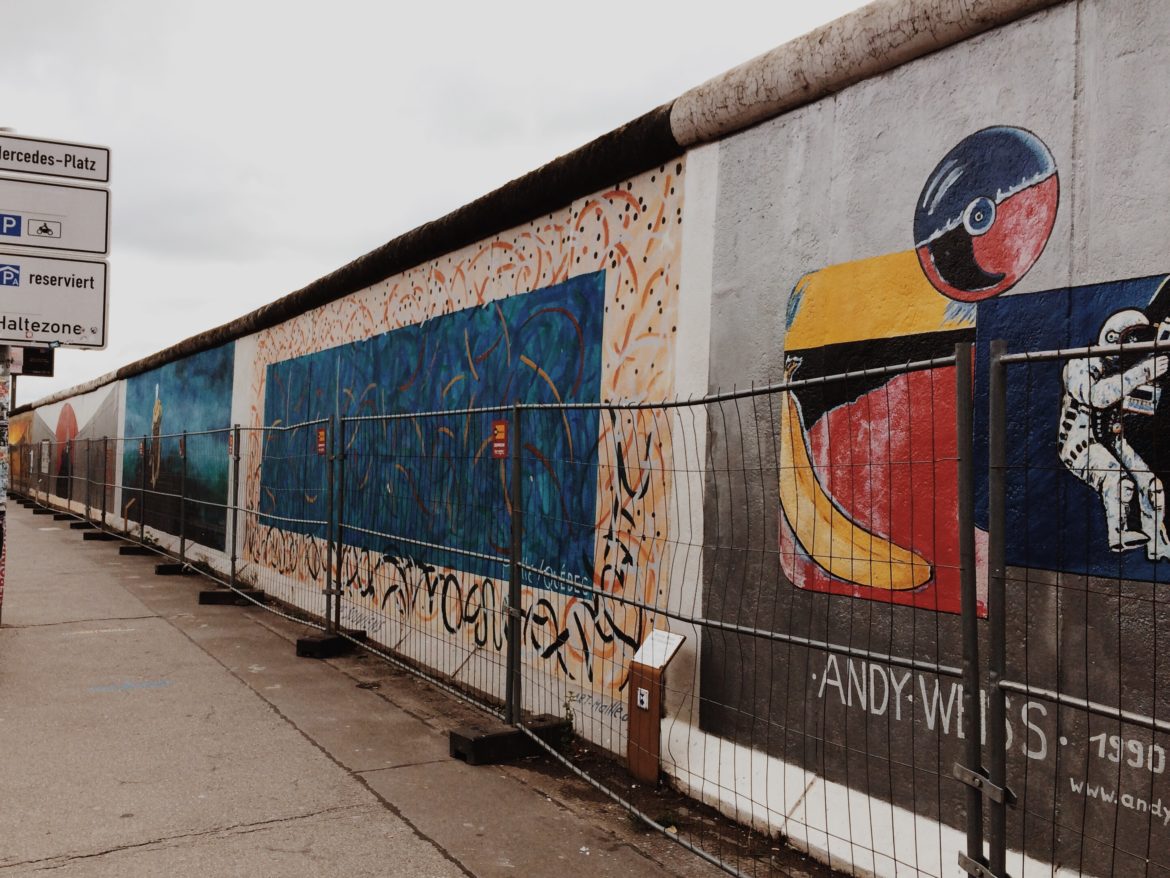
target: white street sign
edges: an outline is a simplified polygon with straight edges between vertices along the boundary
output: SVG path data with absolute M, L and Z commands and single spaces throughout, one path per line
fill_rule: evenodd
M 0 248 L 32 248 L 69 251 L 100 256 L 108 254 L 109 190 L 62 183 L 51 183 L 0 176 Z
M 26 137 L 10 134 L 0 134 L 0 171 L 56 176 L 104 183 L 109 181 L 109 166 L 110 150 L 105 147 Z
M 107 263 L 0 252 L 0 345 L 102 349 L 106 347 L 107 287 Z

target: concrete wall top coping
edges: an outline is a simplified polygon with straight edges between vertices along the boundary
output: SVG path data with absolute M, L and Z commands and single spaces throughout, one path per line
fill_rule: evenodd
M 415 228 L 304 287 L 228 323 L 196 335 L 93 380 L 13 409 L 14 414 L 51 404 L 263 330 L 452 251 L 531 220 L 597 190 L 676 158 L 690 147 L 722 138 L 986 31 L 1069 0 L 878 0 L 709 80 L 668 103 L 438 219 Z
M 1066 0 L 878 0 L 736 67 L 683 94 L 671 106 L 671 128 L 674 137 L 683 148 L 719 139 L 979 34 L 1060 3 Z

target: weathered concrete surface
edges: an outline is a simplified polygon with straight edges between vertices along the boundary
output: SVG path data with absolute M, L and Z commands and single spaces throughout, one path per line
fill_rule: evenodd
M 1054 5 L 1061 0 L 963 0 L 879 0 L 720 75 L 680 96 L 671 107 L 671 129 L 678 144 L 687 147 L 715 140 L 814 101 L 936 51 Z
M 64 523 L 51 526 L 22 509 L 10 508 L 9 570 L 0 649 L 0 876 L 30 874 L 49 867 L 66 876 L 256 874 L 305 875 L 547 875 L 578 867 L 597 875 L 712 875 L 716 871 L 667 841 L 640 834 L 615 810 L 552 799 L 553 783 L 524 768 L 473 768 L 448 758 L 445 732 L 476 713 L 366 655 L 325 662 L 295 658 L 293 643 L 306 629 L 259 609 L 197 606 L 198 579 L 154 578 L 151 559 L 119 556 L 116 544 L 86 543 Z

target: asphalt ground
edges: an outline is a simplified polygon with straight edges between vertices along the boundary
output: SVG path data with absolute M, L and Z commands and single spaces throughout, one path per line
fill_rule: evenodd
M 379 876 L 562 876 L 570 870 L 594 877 L 639 875 L 710 876 L 724 874 L 657 834 L 642 832 L 625 814 L 574 777 L 527 765 L 473 767 L 448 756 L 448 730 L 484 717 L 467 705 L 365 653 L 323 661 L 295 657 L 295 639 L 313 631 L 256 607 L 199 606 L 197 592 L 212 585 L 200 577 L 155 577 L 155 558 L 118 555 L 118 542 L 83 542 L 81 532 L 10 502 L 7 584 L 0 623 L 0 878 L 48 872 L 61 876 Z

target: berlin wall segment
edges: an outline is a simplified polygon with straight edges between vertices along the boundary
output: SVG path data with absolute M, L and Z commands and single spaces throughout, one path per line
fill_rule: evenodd
M 307 586 L 321 584 L 319 527 L 270 524 L 279 517 L 312 521 L 318 496 L 273 489 L 316 474 L 285 472 L 279 442 L 264 442 L 263 428 L 335 415 L 377 417 L 490 404 L 670 400 L 678 385 L 681 242 L 684 220 L 712 208 L 709 391 L 945 357 L 959 340 L 976 343 L 976 439 L 986 456 L 986 356 L 992 338 L 1018 352 L 1155 336 L 1170 318 L 1166 257 L 1156 218 L 1170 188 L 1162 137 L 1170 98 L 1144 71 L 1169 67 L 1170 8 L 1146 1 L 1114 8 L 1088 1 L 1061 5 L 909 63 L 715 143 L 710 205 L 684 204 L 690 156 L 636 175 L 505 231 L 402 271 L 219 349 L 176 361 L 174 377 L 162 369 L 14 418 L 13 445 L 56 442 L 49 481 L 74 467 L 68 440 L 100 435 L 151 435 L 157 406 L 164 425 L 229 424 L 232 411 L 248 411 L 243 490 L 245 561 Z M 524 661 L 557 703 L 590 706 L 576 714 L 578 732 L 621 751 L 627 661 L 660 616 L 589 590 L 659 607 L 692 589 L 707 618 L 924 662 L 960 665 L 954 367 L 943 366 L 781 392 L 734 423 L 706 419 L 704 459 L 759 478 L 741 496 L 724 490 L 712 465 L 697 520 L 704 558 L 698 582 L 680 578 L 668 555 L 680 529 L 670 433 L 650 412 L 594 410 L 537 430 L 539 456 L 570 464 L 542 471 L 534 498 L 567 529 L 530 535 L 525 561 L 558 577 L 524 581 Z M 675 716 L 670 734 L 686 744 L 663 767 L 693 789 L 727 788 L 724 808 L 858 867 L 889 875 L 905 863 L 925 874 L 951 874 L 963 816 L 962 788 L 948 777 L 963 756 L 960 683 L 944 674 L 710 629 L 692 649 L 701 708 Z M 1136 356 L 1035 364 L 1012 380 L 1008 440 L 1023 480 L 1009 505 L 1009 634 L 1014 675 L 1035 686 L 1162 717 L 1168 706 L 1156 629 L 1166 614 L 1164 359 Z M 392 510 L 411 525 L 399 544 L 372 535 L 347 541 L 342 560 L 348 622 L 418 661 L 459 663 L 475 652 L 501 650 L 502 574 L 495 565 L 509 516 L 499 463 L 478 454 L 490 428 L 439 415 L 420 433 L 418 421 L 397 427 L 419 468 L 405 471 L 369 456 L 374 427 L 350 434 L 360 466 L 348 473 L 345 519 L 376 535 Z M 1009 698 L 1009 775 L 1020 780 L 1010 839 L 1027 861 L 1096 874 L 1141 874 L 1130 851 L 1170 864 L 1164 734 L 1111 725 L 1041 697 Z M 719 741 L 764 772 L 741 807 Z M 125 516 L 142 459 L 129 447 L 118 458 Z M 402 635 L 412 630 L 461 647 L 456 659 L 438 658 Z M 454 534 L 480 561 L 419 547 L 442 533 Z M 437 501 L 459 493 L 496 517 L 469 520 Z M 169 456 L 163 443 L 145 461 L 152 479 L 166 479 Z M 223 523 L 204 521 L 206 545 L 223 549 Z M 207 472 L 207 497 L 226 498 L 226 476 Z M 985 552 L 987 517 L 979 506 L 977 548 Z M 1108 399 L 1090 386 L 1123 375 Z M 924 851 L 917 834 L 938 837 L 937 851 Z M 161 507 L 150 527 L 172 527 Z M 860 800 L 868 826 L 854 826 Z
M 1164 60 L 1147 27 L 1164 34 L 1170 21 L 1162 8 L 1139 2 L 1112 20 L 1098 2 L 1063 6 L 981 36 L 721 142 L 712 317 L 711 389 L 895 364 L 941 355 L 957 339 L 977 343 L 976 461 L 986 461 L 987 346 L 1003 338 L 1014 352 L 1152 339 L 1166 327 L 1165 252 L 1139 214 L 1155 205 L 1132 185 L 1135 156 L 1160 192 L 1165 161 L 1144 132 L 1126 84 L 1140 76 L 1130 51 L 1147 52 L 1146 64 Z M 732 469 L 781 473 L 748 503 L 709 510 L 724 534 L 751 534 L 742 551 L 717 552 L 705 571 L 703 604 L 709 617 L 768 627 L 889 654 L 960 664 L 955 531 L 953 370 L 932 370 L 787 393 L 776 415 L 783 439 L 800 430 L 783 454 L 712 431 L 715 459 L 730 455 Z M 1166 360 L 1136 354 L 1035 364 L 1010 383 L 1008 442 L 1014 455 L 1008 522 L 1010 672 L 1033 687 L 1113 704 L 1154 717 L 1166 712 L 1154 628 L 1164 614 L 1166 562 L 1160 386 Z M 703 650 L 701 690 L 730 693 L 704 700 L 699 723 L 715 736 L 758 747 L 840 784 L 959 828 L 962 788 L 944 779 L 962 758 L 960 684 L 927 672 L 728 635 Z M 1042 697 L 1010 696 L 1008 715 L 1009 774 L 1024 797 L 1012 820 L 1011 843 L 1038 861 L 1091 874 L 1145 874 L 1143 861 L 1168 862 L 1162 734 L 1098 720 Z M 902 559 L 902 581 L 874 582 L 873 551 Z M 994 87 L 966 89 L 963 70 L 995 70 Z M 988 523 L 981 502 L 976 545 L 983 556 Z M 1098 206 L 1069 200 L 1090 190 L 1103 198 Z M 1139 84 L 1142 99 L 1163 106 L 1166 98 Z M 977 497 L 986 497 L 986 466 L 977 467 Z M 753 717 L 771 716 L 771 730 L 762 734 Z

